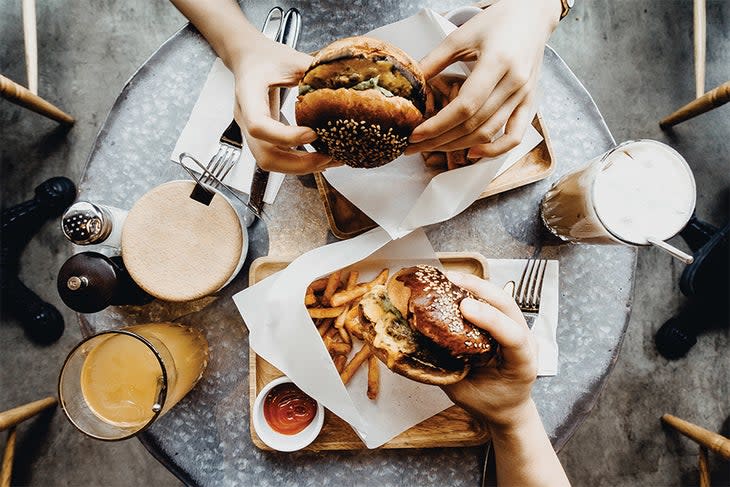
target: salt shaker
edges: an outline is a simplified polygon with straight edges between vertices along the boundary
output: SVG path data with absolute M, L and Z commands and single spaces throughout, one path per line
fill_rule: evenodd
M 63 216 L 61 225 L 63 233 L 72 243 L 79 245 L 85 245 L 100 244 L 118 249 L 121 245 L 121 231 L 127 212 L 123 210 L 109 206 L 91 203 L 86 201 L 78 201 L 66 210 Z

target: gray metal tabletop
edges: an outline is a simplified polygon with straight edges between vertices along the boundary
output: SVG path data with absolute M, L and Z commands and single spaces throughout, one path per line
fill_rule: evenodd
M 217 301 L 177 305 L 155 302 L 143 307 L 112 307 L 95 314 L 78 316 L 84 334 L 153 320 L 179 320 L 203 329 L 210 344 L 210 362 L 202 379 L 189 395 L 139 437 L 148 450 L 185 483 L 200 485 L 428 485 L 477 486 L 480 477 L 483 448 L 277 453 L 258 450 L 250 440 L 249 419 L 247 330 L 230 297 L 246 286 L 250 261 L 265 254 L 291 258 L 334 240 L 312 177 L 287 177 L 274 205 L 266 209 L 271 218 L 250 228 L 250 247 L 246 265 L 234 281 L 221 292 Z M 475 251 L 491 258 L 525 258 L 536 255 L 560 260 L 559 375 L 538 379 L 533 395 L 556 450 L 563 446 L 594 405 L 615 362 L 629 318 L 637 250 L 621 246 L 584 246 L 563 244 L 551 238 L 539 222 L 538 201 L 555 180 L 613 146 L 614 141 L 592 99 L 562 60 L 547 48 L 540 85 L 542 96 L 540 109 L 552 140 L 557 168 L 547 180 L 479 201 L 452 220 L 426 228 L 436 251 Z M 166 181 L 185 178 L 185 173 L 168 159 L 216 56 L 207 43 L 190 25 L 168 39 L 132 77 L 119 96 L 95 142 L 79 189 L 82 198 L 127 209 L 149 189 Z M 339 37 L 361 33 L 410 15 L 429 5 L 444 11 L 460 2 L 380 0 L 348 2 L 346 8 L 334 0 L 291 2 L 303 13 L 304 25 L 299 49 L 310 52 Z M 244 10 L 254 24 L 261 24 L 271 5 L 245 1 Z

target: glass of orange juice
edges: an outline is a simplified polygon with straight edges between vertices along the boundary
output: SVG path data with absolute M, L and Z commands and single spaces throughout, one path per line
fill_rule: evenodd
M 126 439 L 144 430 L 182 399 L 194 386 L 203 374 L 208 358 L 208 343 L 200 331 L 183 325 L 171 323 L 154 323 L 130 326 L 122 329 L 101 332 L 83 341 L 70 352 L 63 366 L 59 379 L 59 396 L 63 411 L 74 426 L 91 437 L 109 441 Z

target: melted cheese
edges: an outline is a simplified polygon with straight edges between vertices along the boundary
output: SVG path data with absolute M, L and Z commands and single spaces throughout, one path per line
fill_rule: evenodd
M 396 69 L 392 62 L 385 60 L 374 60 L 363 58 L 349 58 L 319 65 L 309 71 L 302 80 L 301 85 L 306 85 L 313 90 L 321 88 L 351 88 L 363 82 L 378 78 L 378 85 L 397 96 L 410 97 L 412 90 L 411 83 Z
M 410 327 L 400 315 L 387 298 L 384 286 L 376 286 L 372 292 L 363 297 L 360 303 L 363 313 L 373 324 L 374 335 L 373 344 L 376 348 L 383 349 L 396 353 L 412 354 L 417 349 L 413 340 L 413 332 Z

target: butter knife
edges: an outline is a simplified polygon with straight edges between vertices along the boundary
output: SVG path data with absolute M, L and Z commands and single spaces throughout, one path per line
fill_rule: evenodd
M 275 38 L 275 40 L 290 47 L 295 48 L 298 42 L 301 29 L 302 18 L 300 12 L 295 8 L 290 8 L 284 15 Z M 269 177 L 269 172 L 262 169 L 257 164 L 253 175 L 248 206 L 255 212 L 257 216 L 260 216 L 263 209 L 263 201 Z M 287 90 L 281 88 L 280 101 L 284 99 Z M 266 23 L 263 30 L 266 36 Z

